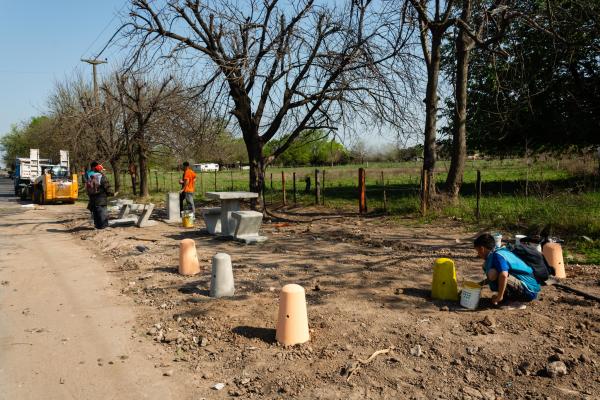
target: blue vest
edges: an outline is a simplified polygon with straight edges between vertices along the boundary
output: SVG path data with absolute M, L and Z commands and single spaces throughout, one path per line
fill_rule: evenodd
M 502 257 L 507 263 L 509 267 L 508 273 L 521 281 L 529 292 L 535 295 L 542 289 L 533 274 L 533 269 L 506 248 L 502 247 L 502 248 L 497 249 L 489 254 L 484 265 L 484 271 L 487 273 L 491 269 L 492 255 L 495 253 Z M 496 281 L 489 284 L 491 290 L 496 291 L 498 290 L 498 282 Z

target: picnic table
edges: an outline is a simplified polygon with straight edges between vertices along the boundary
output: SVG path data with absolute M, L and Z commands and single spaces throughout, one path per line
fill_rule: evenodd
M 250 192 L 207 192 L 206 195 L 208 199 L 220 200 L 221 204 L 220 216 L 221 222 L 221 236 L 233 236 L 236 226 L 236 221 L 232 218 L 231 213 L 236 211 L 240 211 L 240 204 L 241 200 L 248 199 L 258 198 L 258 193 Z

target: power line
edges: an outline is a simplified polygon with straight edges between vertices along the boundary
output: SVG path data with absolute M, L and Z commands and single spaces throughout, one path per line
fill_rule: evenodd
M 109 27 L 115 19 L 122 11 L 124 8 L 129 2 L 125 0 L 121 7 L 120 8 L 113 16 L 94 40 L 81 55 L 81 58 L 83 58 L 84 54 L 88 52 L 94 45 L 102 35 Z M 94 58 L 96 58 L 103 52 L 106 47 L 105 45 L 105 48 Z

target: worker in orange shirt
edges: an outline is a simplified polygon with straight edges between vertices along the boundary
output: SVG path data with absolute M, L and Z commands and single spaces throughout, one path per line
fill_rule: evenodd
M 183 211 L 183 203 L 185 199 L 188 204 L 191 205 L 192 211 L 195 214 L 194 194 L 196 174 L 190 167 L 187 161 L 183 163 L 184 171 L 183 177 L 180 182 L 182 188 L 180 191 L 180 213 L 184 212 Z

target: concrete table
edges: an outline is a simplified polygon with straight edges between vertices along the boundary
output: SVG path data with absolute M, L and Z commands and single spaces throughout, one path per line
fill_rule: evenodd
M 231 213 L 235 211 L 240 211 L 240 201 L 244 199 L 249 199 L 258 198 L 258 193 L 250 192 L 207 192 L 206 194 L 207 198 L 211 199 L 220 200 L 221 204 L 221 236 L 233 236 L 235 231 L 236 221 L 231 217 Z

